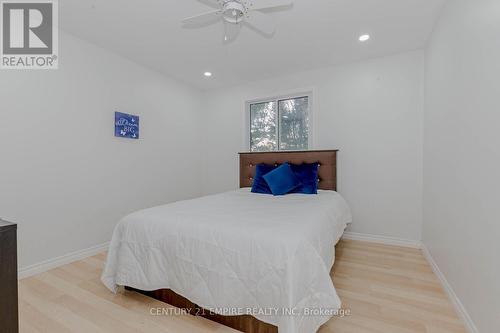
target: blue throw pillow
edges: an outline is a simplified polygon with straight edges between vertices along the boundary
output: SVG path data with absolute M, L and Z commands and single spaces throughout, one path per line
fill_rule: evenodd
M 277 166 L 273 165 L 262 164 L 258 164 L 257 166 L 256 164 L 256 170 L 252 186 L 252 188 L 251 192 L 255 193 L 268 194 L 272 194 L 271 190 L 268 185 L 266 181 L 264 180 L 263 176 L 277 168 Z
M 285 163 L 273 170 L 263 176 L 264 179 L 267 183 L 273 195 L 284 195 L 290 192 L 302 184 L 293 171 L 291 167 L 288 163 Z
M 301 185 L 292 191 L 293 193 L 312 194 L 317 194 L 318 186 L 318 177 L 319 163 L 315 163 L 309 164 L 303 163 L 305 164 L 297 165 L 292 164 L 291 167 L 293 171 L 298 178 L 301 183 Z

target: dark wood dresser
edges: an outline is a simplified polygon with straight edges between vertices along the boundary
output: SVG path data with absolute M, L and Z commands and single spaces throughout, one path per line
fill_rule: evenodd
M 18 333 L 18 302 L 17 249 L 17 225 L 12 223 L 7 222 L 0 219 L 0 333 Z

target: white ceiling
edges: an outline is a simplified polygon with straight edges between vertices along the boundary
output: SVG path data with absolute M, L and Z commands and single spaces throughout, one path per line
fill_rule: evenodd
M 202 0 L 64 0 L 59 2 L 60 10 L 60 25 L 63 30 L 120 54 L 139 63 L 202 89 L 216 88 L 299 71 L 370 58 L 421 48 L 425 45 L 440 10 L 445 0 L 295 0 L 292 9 L 271 13 L 276 19 L 277 30 L 273 38 L 266 38 L 244 27 L 236 41 L 228 45 L 222 44 L 223 24 L 219 23 L 199 29 L 182 28 L 181 19 L 211 10 Z M 359 43 L 357 37 L 367 32 L 373 37 L 368 43 Z M 202 75 L 206 71 L 214 72 L 213 78 L 206 78 Z

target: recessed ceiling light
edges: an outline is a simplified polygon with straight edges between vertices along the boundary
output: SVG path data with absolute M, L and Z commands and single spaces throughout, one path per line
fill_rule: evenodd
M 204 75 L 206 77 L 211 77 L 212 75 L 212 73 L 210 72 L 205 72 Z
M 368 34 L 364 34 L 363 36 L 362 34 L 359 38 L 359 41 L 364 42 L 368 41 L 370 39 L 370 35 Z

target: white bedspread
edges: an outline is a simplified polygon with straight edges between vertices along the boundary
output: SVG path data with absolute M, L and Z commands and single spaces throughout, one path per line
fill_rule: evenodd
M 114 231 L 102 280 L 109 289 L 116 293 L 119 284 L 143 290 L 170 289 L 202 307 L 224 315 L 250 314 L 263 321 L 278 326 L 280 333 L 313 333 L 332 316 L 330 312 L 340 308 L 341 304 L 329 274 L 334 261 L 334 246 L 342 235 L 347 223 L 351 223 L 351 213 L 346 203 L 338 193 L 331 191 L 320 191 L 318 195 L 293 194 L 279 197 L 251 193 L 248 188 L 165 205 L 136 212 L 121 220 Z M 316 311 L 321 309 L 328 312 L 310 314 L 311 310 Z

